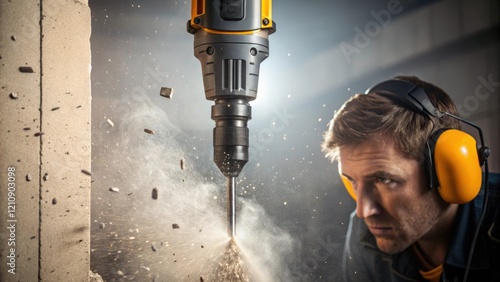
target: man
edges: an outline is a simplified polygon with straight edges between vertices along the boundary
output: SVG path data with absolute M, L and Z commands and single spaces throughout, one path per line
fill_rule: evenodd
M 357 94 L 347 101 L 334 116 L 324 137 L 323 150 L 332 161 L 337 160 L 340 175 L 350 194 L 356 201 L 356 209 L 351 216 L 347 234 L 343 260 L 344 281 L 500 281 L 500 178 L 498 174 L 489 174 L 489 178 L 483 177 L 480 164 L 488 155 L 484 147 L 476 153 L 475 141 L 472 149 L 450 162 L 452 166 L 458 163 L 458 172 L 446 178 L 449 168 L 440 168 L 441 162 L 435 160 L 443 149 L 442 140 L 447 133 L 470 136 L 460 130 L 460 121 L 447 113 L 457 116 L 457 110 L 450 97 L 440 88 L 414 77 L 399 76 L 392 80 L 380 83 L 366 94 Z M 444 151 L 462 141 L 452 137 L 444 147 Z M 486 193 L 485 179 L 490 182 Z M 461 165 L 472 167 L 461 171 Z M 461 177 L 471 177 L 456 181 L 452 179 Z M 446 189 L 452 189 L 452 193 L 442 192 Z M 417 103 L 411 96 L 419 97 Z M 455 186 L 464 186 L 455 191 Z M 484 204 L 485 197 L 489 202 Z M 454 194 L 459 196 L 456 200 Z

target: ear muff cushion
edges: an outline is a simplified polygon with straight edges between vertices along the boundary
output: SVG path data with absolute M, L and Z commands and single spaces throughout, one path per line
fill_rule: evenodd
M 347 191 L 352 198 L 356 201 L 356 195 L 351 183 L 348 178 L 342 175 L 340 175 L 342 181 Z
M 441 196 L 446 202 L 451 203 L 463 204 L 472 200 L 477 196 L 481 187 L 482 175 L 475 139 L 470 135 L 462 131 L 454 129 L 449 129 L 444 131 L 436 137 L 433 157 L 434 161 L 434 167 L 439 183 L 438 191 Z

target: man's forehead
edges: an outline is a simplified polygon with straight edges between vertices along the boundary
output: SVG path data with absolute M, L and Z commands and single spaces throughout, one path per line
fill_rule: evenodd
M 358 146 L 345 146 L 340 148 L 338 158 L 339 173 L 353 177 L 357 175 L 359 177 L 384 172 L 387 174 L 402 175 L 407 175 L 412 174 L 417 167 L 417 161 L 409 158 L 403 154 L 395 142 L 389 139 L 384 141 L 376 142 L 366 142 Z
M 364 142 L 359 144 L 353 145 L 348 144 L 339 148 L 339 161 L 343 159 L 350 160 L 358 160 L 366 158 L 372 158 L 383 157 L 389 154 L 397 154 L 397 148 L 394 141 L 390 139 L 381 137 L 380 139 L 368 140 Z

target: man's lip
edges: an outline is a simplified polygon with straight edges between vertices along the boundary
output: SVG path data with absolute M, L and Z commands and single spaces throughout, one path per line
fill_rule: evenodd
M 390 227 L 374 226 L 368 226 L 369 229 L 371 233 L 375 236 L 384 236 L 391 235 L 393 231 L 394 230 Z

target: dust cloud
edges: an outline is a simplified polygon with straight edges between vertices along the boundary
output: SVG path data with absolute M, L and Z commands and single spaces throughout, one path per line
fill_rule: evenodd
M 225 182 L 207 153 L 196 148 L 191 141 L 194 137 L 184 132 L 169 121 L 169 116 L 161 107 L 162 103 L 173 103 L 173 100 L 161 101 L 146 95 L 134 96 L 123 95 L 121 99 L 95 104 L 98 110 L 106 114 L 94 122 L 93 133 L 92 192 L 91 269 L 102 276 L 105 281 L 276 281 L 281 279 L 288 281 L 284 256 L 291 256 L 293 249 L 293 240 L 285 231 L 277 227 L 258 203 L 251 199 L 238 199 L 238 234 L 235 241 L 230 241 L 226 234 L 225 211 Z

